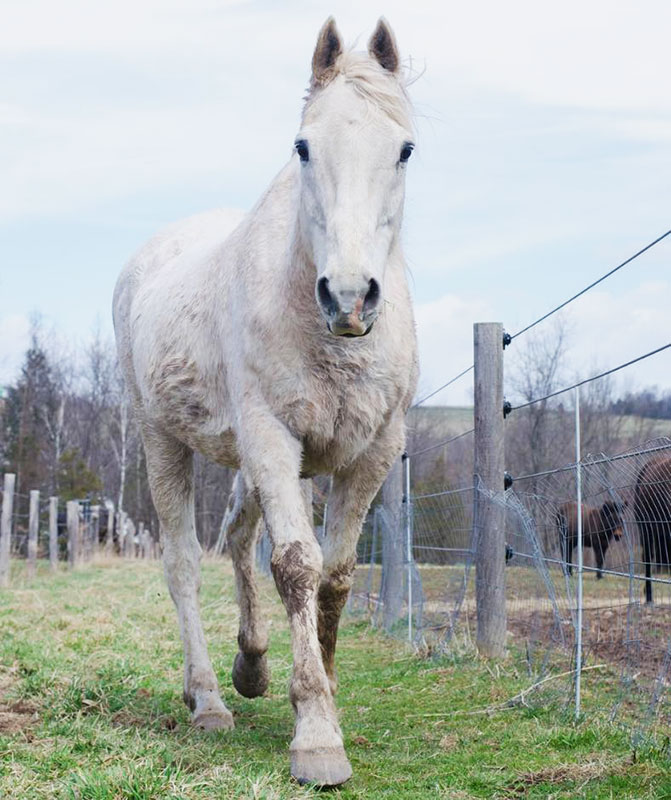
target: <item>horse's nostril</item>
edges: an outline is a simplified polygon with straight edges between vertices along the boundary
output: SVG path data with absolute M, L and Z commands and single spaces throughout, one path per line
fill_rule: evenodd
M 364 299 L 363 308 L 364 312 L 372 311 L 378 304 L 380 297 L 380 289 L 379 284 L 376 280 L 371 278 L 369 282 L 369 289 Z
M 318 299 L 322 307 L 327 314 L 332 315 L 337 312 L 337 303 L 335 299 L 328 288 L 329 282 L 328 278 L 322 276 L 317 283 L 317 293 Z

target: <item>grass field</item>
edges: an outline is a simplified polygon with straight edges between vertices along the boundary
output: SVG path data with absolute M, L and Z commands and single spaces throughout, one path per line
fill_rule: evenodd
M 290 668 L 290 649 L 284 612 L 269 581 L 263 581 L 264 602 L 271 625 L 271 687 L 266 697 L 251 701 L 234 694 L 228 677 L 235 652 L 236 618 L 229 565 L 205 564 L 202 604 L 210 651 L 226 702 L 235 714 L 235 732 L 202 733 L 191 729 L 181 698 L 181 652 L 174 612 L 158 564 L 114 561 L 25 582 L 18 566 L 13 588 L 0 594 L 0 798 L 65 798 L 91 800 L 174 798 L 304 798 L 325 795 L 290 783 L 287 750 L 292 730 L 292 713 L 286 694 Z M 632 751 L 628 734 L 598 721 L 597 708 L 609 706 L 603 671 L 585 672 L 585 700 L 590 720 L 576 723 L 557 707 L 506 703 L 530 683 L 527 677 L 516 672 L 512 662 L 493 667 L 468 652 L 445 661 L 419 659 L 398 644 L 377 634 L 363 621 L 347 620 L 342 630 L 338 651 L 341 721 L 355 777 L 330 797 L 344 798 L 671 798 L 668 751 Z

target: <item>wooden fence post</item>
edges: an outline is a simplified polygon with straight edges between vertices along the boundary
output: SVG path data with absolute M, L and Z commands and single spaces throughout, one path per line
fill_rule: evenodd
M 99 550 L 99 541 L 100 519 L 100 505 L 95 505 L 91 506 L 91 536 L 92 546 L 91 544 L 92 557 L 97 557 Z
M 116 517 L 114 504 L 110 500 L 106 504 L 108 514 L 107 525 L 107 529 L 105 541 L 105 554 L 108 556 L 112 554 L 113 550 L 113 539 Z
M 404 551 L 403 542 L 404 538 L 403 515 L 403 474 L 400 456 L 394 463 L 382 488 L 384 512 L 383 521 L 384 529 L 382 539 L 382 564 L 381 593 L 383 625 L 389 631 L 401 616 L 404 596 L 403 586 L 404 574 Z
M 475 323 L 474 328 L 474 483 L 474 525 L 476 545 L 476 589 L 477 629 L 476 642 L 479 652 L 487 657 L 498 658 L 504 655 L 506 634 L 505 581 L 505 511 L 502 505 L 492 501 L 491 495 L 503 493 L 504 471 L 503 361 L 503 328 L 501 323 Z
M 78 564 L 80 553 L 80 545 L 79 540 L 80 536 L 79 519 L 79 505 L 77 501 L 68 501 L 66 506 L 67 518 L 68 544 L 68 564 L 71 569 Z
M 127 516 L 126 512 L 120 511 L 118 514 L 118 528 L 119 554 L 127 558 L 127 549 L 128 545 L 127 538 L 128 535 Z
M 29 503 L 29 528 L 27 550 L 27 578 L 34 578 L 36 571 L 37 552 L 39 523 L 39 505 L 40 491 L 31 489 Z
M 0 586 L 5 587 L 9 585 L 12 529 L 12 523 L 13 505 L 16 475 L 12 473 L 5 473 L 4 477 L 2 509 L 0 521 Z
M 50 564 L 52 571 L 56 571 L 58 567 L 58 497 L 52 496 L 49 501 L 49 554 Z

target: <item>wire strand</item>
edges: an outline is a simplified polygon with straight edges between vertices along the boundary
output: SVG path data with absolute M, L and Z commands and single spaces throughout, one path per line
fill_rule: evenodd
M 671 234 L 671 230 L 668 231 L 630 257 L 626 260 L 606 273 L 595 281 L 547 313 L 513 335 L 510 340 L 514 339 L 528 331 L 584 294 L 647 251 Z
M 409 410 L 411 410 L 419 406 L 439 392 L 446 388 L 475 368 L 473 364 L 448 381 L 412 405 Z
M 475 431 L 473 428 L 447 439 L 407 455 L 408 458 L 412 458 L 443 446 L 462 438 Z
M 656 349 L 602 373 L 598 375 L 587 378 L 568 387 L 558 390 L 547 395 L 516 406 L 512 406 L 510 411 L 522 409 L 564 393 L 614 373 L 631 365 L 654 355 L 671 347 L 671 342 Z

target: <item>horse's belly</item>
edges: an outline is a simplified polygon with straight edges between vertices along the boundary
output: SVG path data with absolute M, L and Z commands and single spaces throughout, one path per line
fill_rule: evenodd
M 198 452 L 214 463 L 234 469 L 240 469 L 239 457 L 234 434 L 229 430 L 217 435 L 194 431 L 187 434 L 184 438 L 189 447 Z

